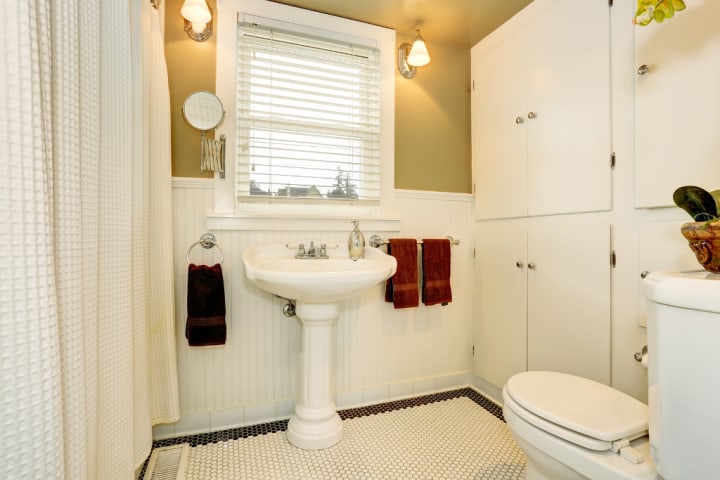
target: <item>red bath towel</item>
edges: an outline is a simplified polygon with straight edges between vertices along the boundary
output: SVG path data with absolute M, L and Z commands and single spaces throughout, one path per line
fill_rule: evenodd
M 190 264 L 188 268 L 187 319 L 185 335 L 190 346 L 205 346 L 226 344 L 226 324 L 225 319 L 226 311 L 223 276 L 220 264 L 210 266 Z
M 423 239 L 422 253 L 423 269 L 423 277 L 422 300 L 425 305 L 434 305 L 440 303 L 444 305 L 452 301 L 452 294 L 450 280 L 450 269 L 451 261 L 450 241 L 446 239 Z
M 417 241 L 414 239 L 390 239 L 388 246 L 388 253 L 396 258 L 397 262 L 397 270 L 394 276 L 387 280 L 386 284 L 385 301 L 393 303 L 395 308 L 405 308 L 416 307 L 419 305 L 418 282 L 417 255 Z

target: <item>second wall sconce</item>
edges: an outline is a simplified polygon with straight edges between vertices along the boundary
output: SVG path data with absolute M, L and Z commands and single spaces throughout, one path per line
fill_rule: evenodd
M 403 43 L 398 47 L 397 66 L 400 73 L 406 78 L 411 79 L 417 74 L 417 67 L 427 65 L 430 61 L 430 57 L 425 42 L 418 29 L 416 32 L 412 45 L 408 43 Z
M 207 40 L 212 34 L 212 14 L 205 0 L 185 0 L 181 9 L 181 14 L 185 20 L 185 24 L 184 29 L 190 38 L 196 41 L 201 42 Z

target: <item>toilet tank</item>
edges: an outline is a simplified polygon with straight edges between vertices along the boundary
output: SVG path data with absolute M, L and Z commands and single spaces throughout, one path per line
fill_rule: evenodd
M 647 298 L 648 376 L 649 429 L 651 449 L 658 471 L 665 480 L 717 478 L 720 467 L 720 275 L 697 271 L 685 273 L 649 273 L 641 283 L 642 294 Z

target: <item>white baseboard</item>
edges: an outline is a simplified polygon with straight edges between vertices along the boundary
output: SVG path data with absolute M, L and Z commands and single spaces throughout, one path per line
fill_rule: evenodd
M 491 384 L 485 380 L 473 374 L 470 374 L 470 383 L 473 388 L 485 396 L 489 399 L 501 406 L 503 405 L 502 394 L 502 389 L 499 388 Z

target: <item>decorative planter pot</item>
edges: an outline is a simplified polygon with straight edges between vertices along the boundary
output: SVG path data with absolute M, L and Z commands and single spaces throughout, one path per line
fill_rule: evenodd
M 703 222 L 692 222 L 684 224 L 681 228 L 681 232 L 688 242 L 698 261 L 703 267 L 706 270 L 713 273 L 720 273 L 720 220 L 714 220 Z

